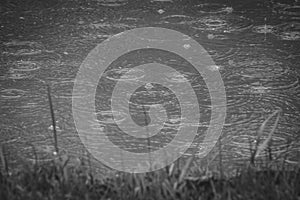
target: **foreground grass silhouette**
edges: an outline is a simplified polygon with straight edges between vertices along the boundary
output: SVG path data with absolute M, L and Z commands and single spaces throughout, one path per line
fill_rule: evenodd
M 17 172 L 11 174 L 3 172 L 0 173 L 0 200 L 24 200 L 28 199 L 33 200 L 61 200 L 70 199 L 74 200 L 125 199 L 143 200 L 178 199 L 224 199 L 228 200 L 235 199 L 270 199 L 275 200 L 287 199 L 300 200 L 300 168 L 298 167 L 293 170 L 287 170 L 283 169 L 273 170 L 269 168 L 262 170 L 258 170 L 254 167 L 248 167 L 237 172 L 235 176 L 229 177 L 222 177 L 215 173 L 215 175 L 208 175 L 209 173 L 200 170 L 200 168 L 192 169 L 194 175 L 179 179 L 182 173 L 182 169 L 172 165 L 158 171 L 140 174 L 118 173 L 114 175 L 96 179 L 88 170 L 84 169 L 83 164 L 73 165 L 69 165 L 67 157 L 60 157 L 47 164 L 33 165 L 25 165 L 23 169 Z

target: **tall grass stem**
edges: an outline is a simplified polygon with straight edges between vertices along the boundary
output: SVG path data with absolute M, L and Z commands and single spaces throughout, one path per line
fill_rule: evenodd
M 58 155 L 59 151 L 57 139 L 57 135 L 56 124 L 54 112 L 53 104 L 51 96 L 51 89 L 48 83 L 47 85 L 47 90 L 48 100 L 50 108 L 50 112 L 52 121 L 53 131 L 54 145 L 55 151 Z

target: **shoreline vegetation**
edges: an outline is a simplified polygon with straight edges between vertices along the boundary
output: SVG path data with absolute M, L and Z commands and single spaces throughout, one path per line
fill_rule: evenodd
M 268 199 L 273 200 L 281 199 L 292 200 L 300 200 L 300 169 L 298 165 L 293 168 L 286 168 L 284 164 L 273 167 L 266 165 L 263 167 L 250 164 L 241 169 L 237 169 L 234 175 L 227 176 L 223 170 L 210 171 L 190 163 L 192 159 L 187 159 L 186 163 L 182 166 L 176 164 L 176 162 L 160 170 L 146 173 L 137 173 L 115 172 L 106 175 L 101 178 L 96 177 L 89 168 L 87 163 L 79 162 L 75 165 L 69 162 L 70 157 L 57 155 L 56 159 L 46 163 L 26 164 L 19 171 L 10 172 L 6 165 L 0 173 L 0 199 L 3 200 L 65 200 L 91 200 L 98 199 L 113 200 L 128 199 L 139 200 L 153 199 L 158 200 L 173 199 L 205 199 L 224 199 L 228 200 L 241 199 L 245 200 L 249 199 L 262 200 Z
M 220 170 L 211 171 L 195 163 L 195 155 L 190 156 L 181 166 L 179 159 L 170 165 L 160 170 L 144 173 L 136 173 L 114 172 L 102 178 L 96 178 L 91 169 L 90 163 L 86 163 L 82 161 L 75 164 L 71 164 L 69 156 L 60 154 L 57 142 L 58 139 L 55 128 L 53 131 L 54 158 L 50 162 L 40 163 L 36 160 L 33 164 L 24 163 L 22 169 L 15 170 L 11 172 L 7 163 L 4 145 L 0 144 L 0 158 L 2 168 L 0 172 L 0 199 L 3 200 L 45 200 L 85 200 L 104 199 L 108 200 L 130 199 L 139 200 L 182 199 L 186 200 L 191 199 L 224 199 L 228 200 L 241 199 L 245 200 L 250 199 L 266 199 L 279 200 L 283 199 L 300 200 L 300 162 L 291 169 L 285 163 L 284 156 L 279 163 L 274 161 L 270 146 L 272 142 L 272 136 L 277 126 L 281 113 L 281 109 L 271 114 L 261 125 L 257 132 L 257 136 L 254 144 L 249 141 L 249 147 L 251 154 L 245 167 L 237 169 L 234 174 L 228 175 L 223 167 L 222 154 L 222 148 L 219 140 L 217 148 L 219 152 L 218 169 Z M 51 118 L 54 128 L 55 124 L 54 108 L 52 104 L 50 86 L 47 87 Z M 258 165 L 259 157 L 262 152 L 266 152 L 267 158 L 263 165 Z M 265 131 L 267 124 L 273 123 L 267 136 L 263 141 L 262 136 Z

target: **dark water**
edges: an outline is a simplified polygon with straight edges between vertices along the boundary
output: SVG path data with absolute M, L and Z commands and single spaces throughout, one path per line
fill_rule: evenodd
M 219 70 L 225 86 L 227 101 L 227 114 L 221 138 L 224 154 L 222 158 L 230 163 L 248 158 L 250 154 L 249 147 L 250 141 L 254 141 L 258 128 L 269 115 L 278 110 L 282 110 L 280 120 L 272 139 L 272 153 L 280 158 L 288 145 L 287 163 L 294 164 L 298 162 L 300 117 L 300 79 L 299 57 L 300 26 L 299 3 L 283 1 L 246 1 L 242 4 L 237 1 L 146 1 L 142 3 L 122 1 L 105 3 L 98 1 L 69 1 L 34 2 L 30 5 L 10 1 L 1 3 L 0 34 L 1 43 L 0 68 L 0 95 L 1 109 L 0 118 L 1 122 L 0 139 L 11 162 L 34 160 L 34 150 L 41 161 L 50 159 L 54 151 L 51 120 L 46 90 L 46 83 L 51 87 L 57 125 L 59 149 L 70 155 L 87 155 L 86 151 L 81 142 L 76 131 L 72 113 L 72 91 L 76 74 L 82 62 L 91 50 L 106 39 L 122 31 L 149 26 L 167 28 L 182 32 L 200 43 L 212 57 L 216 66 L 207 66 L 209 70 Z M 98 85 L 96 96 L 97 120 L 94 125 L 100 129 L 104 129 L 113 135 L 117 135 L 118 129 L 113 123 L 114 119 L 122 121 L 130 116 L 121 111 L 117 112 L 110 111 L 110 92 L 113 88 L 113 84 L 120 79 L 120 71 L 112 67 Z M 163 52 L 153 50 L 133 53 L 125 58 L 118 59 L 113 65 L 135 66 L 152 61 L 172 66 L 182 67 L 182 73 L 188 63 Z M 152 105 L 159 102 L 150 99 L 151 94 L 160 99 L 163 97 L 162 91 L 169 95 L 167 88 L 159 88 L 148 93 L 141 88 L 133 94 L 131 101 L 131 118 L 140 126 L 150 125 L 151 117 L 145 116 L 135 95 L 149 100 Z M 206 132 L 211 115 L 209 94 L 207 88 L 200 87 L 201 97 L 201 110 L 204 119 L 198 129 L 199 137 L 185 154 L 188 155 L 196 151 L 197 144 L 201 139 L 201 132 Z M 174 124 L 169 124 L 159 138 L 153 138 L 152 142 L 160 147 L 172 140 Z M 122 144 L 126 143 L 127 150 L 142 151 L 148 145 L 145 141 L 139 146 L 127 139 L 113 136 L 116 143 Z M 175 85 L 187 79 L 202 82 L 192 72 L 183 78 L 175 74 L 168 74 L 169 81 Z M 176 109 L 167 114 L 167 118 L 175 123 L 179 113 Z M 263 138 L 266 138 L 276 118 L 268 123 Z M 73 97 L 82 98 L 85 92 L 73 94 Z M 166 115 L 157 108 L 158 118 Z M 176 98 L 171 95 L 169 101 L 176 104 Z M 212 150 L 211 157 L 217 154 L 217 150 Z M 85 111 L 85 105 L 81 106 L 78 110 Z

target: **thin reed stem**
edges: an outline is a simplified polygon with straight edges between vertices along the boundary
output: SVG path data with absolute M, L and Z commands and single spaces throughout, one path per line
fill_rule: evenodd
M 56 121 L 55 120 L 54 110 L 51 96 L 51 90 L 49 85 L 47 83 L 47 92 L 48 98 L 50 109 L 51 117 L 52 121 L 53 131 L 54 145 L 55 151 L 58 155 L 59 151 L 57 139 Z
M 7 161 L 4 151 L 5 153 L 4 145 L 1 144 L 0 147 L 0 152 L 1 162 L 3 166 L 3 168 L 5 172 L 6 174 L 7 172 L 7 175 L 9 170 Z
M 148 153 L 149 159 L 150 171 L 152 171 L 152 165 L 151 150 L 151 141 L 149 133 L 147 118 L 147 115 L 144 105 L 141 107 L 143 108 L 144 118 L 145 124 L 147 135 L 147 139 Z
M 219 146 L 218 144 L 219 150 L 219 167 L 220 169 L 219 170 L 221 179 L 225 178 L 224 177 L 223 169 L 223 165 L 222 161 L 223 163 L 222 150 L 222 146 L 221 137 L 219 137 Z
M 278 111 L 273 112 L 263 123 L 260 128 L 258 132 L 256 145 L 255 152 L 255 157 L 258 157 L 261 152 L 267 147 L 271 140 L 277 126 L 279 121 L 281 110 L 276 110 Z M 269 134 L 268 135 L 267 139 L 264 140 L 260 146 L 259 144 L 261 140 L 261 137 L 264 131 L 266 125 L 276 114 L 277 116 L 274 125 L 273 125 L 271 130 Z

